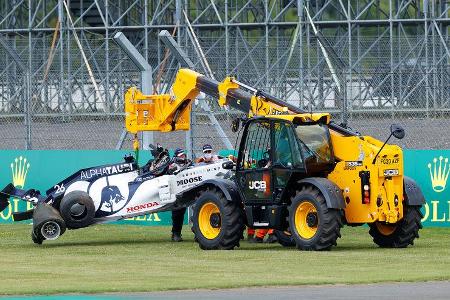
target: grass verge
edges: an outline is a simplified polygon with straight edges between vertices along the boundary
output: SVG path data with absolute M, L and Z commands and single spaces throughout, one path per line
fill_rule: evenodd
M 278 244 L 250 244 L 243 241 L 240 248 L 233 251 L 204 251 L 198 248 L 187 225 L 183 233 L 184 243 L 170 243 L 170 227 L 149 227 L 114 225 L 103 225 L 67 232 L 57 241 L 47 242 L 40 246 L 33 244 L 30 237 L 31 225 L 0 225 L 0 294 L 44 294 L 82 292 L 88 293 L 107 292 L 127 292 L 207 288 L 229 288 L 233 287 L 320 284 L 345 284 L 398 281 L 450 280 L 450 230 L 443 228 L 428 228 L 421 230 L 420 235 L 414 246 L 403 249 L 380 249 L 373 243 L 366 227 L 345 227 L 342 231 L 342 239 L 338 240 L 338 246 L 327 252 L 311 252 L 299 251 L 293 248 L 284 248 Z

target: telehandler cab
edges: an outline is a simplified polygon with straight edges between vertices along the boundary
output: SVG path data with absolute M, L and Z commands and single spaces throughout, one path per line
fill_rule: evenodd
M 225 162 L 223 168 L 235 170 L 232 179 L 219 179 L 207 180 L 183 193 L 180 197 L 196 198 L 191 227 L 201 249 L 232 249 L 239 244 L 245 225 L 255 228 L 275 228 L 280 242 L 284 246 L 296 246 L 303 250 L 326 250 L 332 247 L 340 236 L 340 228 L 345 224 L 352 226 L 368 224 L 374 241 L 378 246 L 397 248 L 412 245 L 421 227 L 421 207 L 425 202 L 422 192 L 415 182 L 403 174 L 403 157 L 401 148 L 395 145 L 389 145 L 369 136 L 362 136 L 352 130 L 331 122 L 329 113 L 308 113 L 266 93 L 245 85 L 230 77 L 218 82 L 189 69 L 179 69 L 170 95 L 144 95 L 135 88 L 129 89 L 125 96 L 127 129 L 133 133 L 144 130 L 168 131 L 189 129 L 191 104 L 201 91 L 218 99 L 221 106 L 229 106 L 246 113 L 246 117 L 233 121 L 234 130 L 241 128 L 241 138 L 236 162 Z M 392 125 L 390 134 L 401 139 L 405 133 L 399 125 Z

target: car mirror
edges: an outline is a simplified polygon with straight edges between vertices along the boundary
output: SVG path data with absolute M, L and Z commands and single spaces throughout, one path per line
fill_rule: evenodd
M 131 163 L 135 162 L 135 158 L 134 157 L 132 154 L 128 154 L 124 156 L 124 159 L 126 163 Z
M 234 165 L 235 164 L 231 161 L 227 161 L 222 163 L 222 168 L 228 170 L 229 170 L 233 169 Z

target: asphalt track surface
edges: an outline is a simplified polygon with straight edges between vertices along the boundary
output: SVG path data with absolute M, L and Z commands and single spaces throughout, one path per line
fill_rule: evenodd
M 187 300 L 200 299 L 212 299 L 216 300 L 229 299 L 255 299 L 259 300 L 278 299 L 306 299 L 310 300 L 321 299 L 344 299 L 348 300 L 359 299 L 377 299 L 381 300 L 404 299 L 412 300 L 421 299 L 450 299 L 450 281 L 443 281 L 441 282 L 399 283 L 368 284 L 352 285 L 334 285 L 312 286 L 282 287 L 243 288 L 235 289 L 207 290 L 188 290 L 161 292 L 143 293 L 130 293 L 90 295 L 68 295 L 17 297 L 6 297 L 5 299 L 52 299 L 74 300 L 85 299 L 92 300 L 115 299 L 130 299 L 134 300 L 149 299 L 182 299 Z

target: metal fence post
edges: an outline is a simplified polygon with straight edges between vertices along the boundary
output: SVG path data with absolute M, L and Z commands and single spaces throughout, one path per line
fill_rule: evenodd
M 122 32 L 117 32 L 113 38 L 116 42 L 121 48 L 128 56 L 139 69 L 141 72 L 141 89 L 144 94 L 150 94 L 153 92 L 152 87 L 152 68 L 149 64 L 144 58 L 125 36 Z M 142 148 L 147 151 L 150 143 L 153 143 L 153 132 L 143 132 Z

